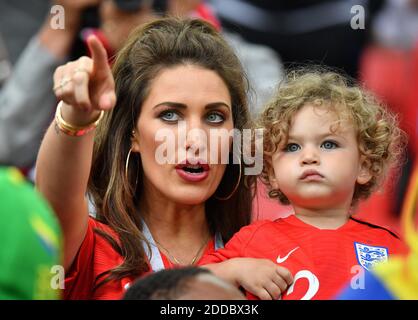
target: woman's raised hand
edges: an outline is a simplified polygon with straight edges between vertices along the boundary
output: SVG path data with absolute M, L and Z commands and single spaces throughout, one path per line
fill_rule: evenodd
M 56 97 L 67 105 L 72 107 L 71 111 L 67 108 L 68 121 L 75 125 L 82 125 L 89 122 L 93 118 L 102 110 L 108 110 L 114 107 L 116 102 L 115 86 L 113 76 L 108 61 L 106 50 L 98 39 L 92 35 L 87 40 L 88 46 L 92 55 L 92 58 L 84 56 L 57 68 L 54 74 L 54 90 Z

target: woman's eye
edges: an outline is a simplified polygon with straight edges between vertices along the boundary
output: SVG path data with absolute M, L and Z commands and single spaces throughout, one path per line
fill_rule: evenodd
M 225 120 L 224 116 L 218 113 L 211 113 L 207 115 L 207 121 L 211 123 L 220 123 L 224 121 Z
M 170 122 L 175 122 L 179 120 L 179 116 L 176 112 L 172 111 L 164 111 L 166 112 L 162 112 L 159 117 L 164 120 Z
M 336 142 L 332 141 L 324 141 L 321 146 L 322 148 L 327 149 L 334 149 L 338 147 L 338 144 Z
M 299 150 L 300 148 L 300 146 L 298 144 L 294 143 L 290 143 L 285 147 L 285 151 L 288 152 L 295 152 Z

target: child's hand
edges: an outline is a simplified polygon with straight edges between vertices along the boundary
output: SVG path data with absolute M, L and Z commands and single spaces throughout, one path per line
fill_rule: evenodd
M 262 300 L 276 300 L 280 298 L 282 293 L 286 291 L 288 287 L 292 284 L 293 278 L 289 270 L 279 266 L 270 260 L 265 259 L 245 258 L 230 259 L 230 261 L 236 264 L 236 278 L 238 283 L 247 291 L 258 297 Z M 234 261 L 232 260 L 239 260 L 240 261 Z
M 289 270 L 279 266 L 273 262 L 267 259 L 247 258 L 233 258 L 220 263 L 207 265 L 203 266 L 209 269 L 218 276 L 231 282 L 237 286 L 241 286 L 247 291 L 258 297 L 262 300 L 276 300 L 280 298 L 282 293 L 292 284 L 293 278 Z

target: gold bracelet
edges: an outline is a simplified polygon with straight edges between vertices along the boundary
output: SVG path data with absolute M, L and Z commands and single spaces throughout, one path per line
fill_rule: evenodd
M 85 126 L 75 126 L 65 121 L 62 117 L 61 109 L 64 101 L 60 101 L 58 104 L 55 115 L 55 121 L 57 126 L 60 130 L 61 131 L 67 135 L 79 137 L 84 135 L 96 128 L 102 119 L 104 115 L 104 111 L 102 110 L 97 120 Z

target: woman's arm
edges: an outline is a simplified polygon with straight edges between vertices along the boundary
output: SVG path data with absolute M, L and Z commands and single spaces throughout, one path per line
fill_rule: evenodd
M 61 224 L 64 236 L 64 268 L 70 267 L 84 238 L 87 226 L 88 216 L 88 208 L 86 198 L 87 185 L 90 173 L 93 149 L 94 131 L 78 137 L 70 136 L 61 131 L 54 121 L 50 126 L 42 142 L 37 160 L 36 175 L 36 185 L 38 189 L 48 200 L 52 206 Z M 88 39 L 88 44 L 92 54 L 92 58 L 84 57 L 60 67 L 56 70 L 54 76 L 55 92 L 58 99 L 64 101 L 61 111 L 62 118 L 67 122 L 78 127 L 87 126 L 98 118 L 101 111 L 113 108 L 116 102 L 113 77 L 107 61 L 107 53 L 97 38 L 93 36 Z
M 90 172 L 93 144 L 93 131 L 82 137 L 70 137 L 59 131 L 55 126 L 55 122 L 53 122 L 48 129 L 40 148 L 37 161 L 36 170 L 36 185 L 38 189 L 48 200 L 57 215 L 63 230 L 64 240 L 64 268 L 67 269 L 71 264 L 84 238 L 87 226 L 88 212 L 88 206 L 85 197 L 88 179 Z

